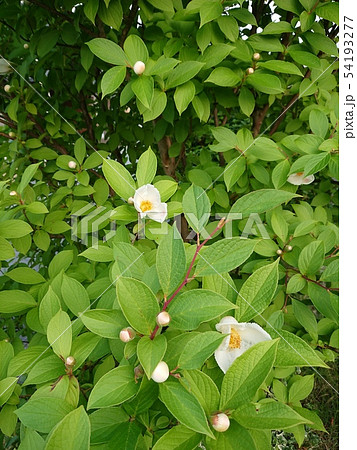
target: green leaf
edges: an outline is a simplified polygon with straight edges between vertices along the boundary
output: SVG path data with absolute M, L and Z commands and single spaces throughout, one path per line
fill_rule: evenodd
M 298 265 L 300 272 L 304 275 L 314 275 L 320 268 L 323 264 L 325 256 L 325 246 L 323 241 L 314 241 L 309 244 L 303 248 L 299 256 Z
M 106 5 L 101 1 L 98 14 L 100 19 L 107 25 L 116 30 L 119 30 L 122 22 L 123 16 L 123 11 L 122 6 L 120 0 L 111 0 L 109 4 L 109 0 Z
M 269 334 L 274 338 L 280 338 L 278 348 L 277 356 L 275 365 L 284 367 L 297 366 L 303 367 L 307 366 L 318 367 L 328 367 L 320 358 L 316 352 L 303 340 L 294 334 L 284 330 L 279 330 L 269 329 Z
M 160 399 L 175 418 L 182 424 L 188 428 L 203 434 L 213 437 L 213 435 L 208 425 L 206 417 L 202 407 L 194 396 L 190 393 L 177 381 L 167 381 L 164 383 L 160 384 Z
M 131 244 L 128 244 L 124 242 L 120 242 L 113 245 L 114 258 L 116 262 L 119 272 L 114 275 L 116 276 L 123 275 L 141 280 L 148 268 L 148 264 L 145 262 L 144 254 Z
M 225 151 L 224 148 L 227 150 L 234 148 L 238 149 L 239 144 L 239 140 L 236 134 L 231 131 L 230 129 L 223 127 L 212 127 L 211 130 L 214 137 L 221 145 L 220 146 L 220 151 Z
M 89 20 L 95 25 L 95 18 L 98 11 L 99 4 L 99 0 L 88 0 L 85 4 L 83 9 L 84 13 Z
M 91 428 L 91 444 L 99 444 L 107 442 L 114 435 L 119 423 L 128 421 L 129 417 L 123 409 L 114 407 L 115 408 L 105 408 L 94 411 L 89 417 Z
M 117 66 L 110 69 L 105 73 L 102 79 L 101 83 L 102 99 L 106 95 L 111 93 L 117 90 L 120 85 L 121 85 L 125 78 L 126 72 L 126 67 L 121 66 Z
M 253 93 L 247 88 L 243 86 L 240 90 L 238 99 L 239 101 L 239 105 L 243 113 L 249 117 L 250 117 L 254 109 L 255 105 L 255 99 Z
M 196 232 L 201 233 L 203 230 L 209 219 L 211 210 L 211 205 L 208 197 L 204 190 L 200 187 L 193 184 L 189 189 L 187 189 L 183 197 L 182 202 L 183 210 L 185 217 L 189 224 Z
M 235 313 L 238 321 L 247 322 L 249 321 L 259 314 L 263 312 L 270 303 L 276 291 L 278 284 L 278 269 L 279 259 L 271 264 L 263 266 L 255 271 L 244 283 L 237 298 L 237 304 L 238 308 Z
M 176 87 L 180 85 L 185 83 L 190 80 L 200 71 L 204 64 L 196 61 L 186 61 L 181 63 L 175 68 L 171 71 L 167 79 L 166 84 L 167 89 Z
M 58 356 L 61 356 L 65 359 L 70 355 L 72 343 L 72 324 L 68 314 L 60 310 L 50 321 L 47 328 L 47 339 L 53 350 Z
M 246 170 L 246 163 L 245 158 L 242 158 L 241 155 L 236 158 L 230 161 L 227 165 L 223 173 L 224 177 L 224 181 L 226 185 L 227 191 L 231 190 L 231 187 L 239 180 Z
M 61 303 L 59 298 L 53 290 L 50 285 L 47 292 L 43 297 L 39 306 L 39 319 L 41 324 L 46 331 L 48 324 L 53 317 L 61 308 Z
M 298 76 L 303 76 L 303 75 L 298 67 L 294 64 L 289 62 L 284 61 L 270 60 L 272 61 L 261 62 L 259 63 L 259 67 L 263 67 L 263 68 L 277 72 L 291 74 L 300 75 Z
M 169 233 L 161 239 L 157 252 L 156 263 L 157 272 L 162 290 L 165 296 L 169 294 L 177 287 L 184 277 L 186 269 L 186 255 L 184 245 L 181 237 L 175 225 L 171 229 L 170 227 Z
M 243 406 L 237 410 L 233 415 L 234 419 L 243 426 L 247 428 L 258 429 L 283 429 L 298 425 L 299 424 L 309 423 L 309 421 L 297 413 L 291 408 L 283 403 L 272 400 L 264 403 L 251 403 Z
M 132 90 L 138 99 L 146 108 L 151 109 L 151 105 L 153 100 L 154 90 L 154 81 L 152 77 L 144 76 L 146 75 L 142 75 L 133 81 L 131 86 Z
M 57 357 L 57 355 L 52 354 L 52 355 L 38 361 L 35 360 L 36 364 L 34 366 L 34 360 L 30 361 L 31 370 L 29 370 L 27 366 L 24 370 L 28 371 L 28 376 L 24 384 L 25 386 L 33 384 L 37 384 L 44 383 L 51 381 L 55 381 L 60 376 L 64 376 L 65 369 L 63 361 Z
M 36 306 L 38 305 L 30 293 L 20 290 L 2 290 L 0 293 L 0 312 L 7 314 L 14 314 Z
M 235 305 L 218 293 L 204 289 L 192 289 L 181 294 L 175 298 L 168 308 L 171 318 L 170 326 L 183 330 L 192 330 L 197 328 L 200 323 L 209 321 L 217 317 L 230 310 L 235 308 Z
M 177 190 L 178 186 L 176 182 L 172 180 L 160 180 L 156 182 L 155 181 L 154 185 L 159 191 L 161 198 L 161 202 L 166 202 Z
M 258 72 L 255 72 L 247 77 L 247 83 L 255 89 L 260 92 L 271 94 L 277 94 L 282 93 L 284 89 L 282 88 L 280 80 L 277 76 Z
M 241 81 L 241 77 L 231 69 L 224 67 L 218 67 L 213 70 L 209 76 L 205 81 L 205 83 L 209 82 L 219 86 L 226 87 L 232 87 L 237 85 Z
M 213 412 L 218 410 L 219 406 L 219 402 L 220 394 L 218 389 L 216 385 L 212 379 L 206 374 L 198 370 L 184 370 L 183 373 L 184 379 L 183 384 L 187 383 L 189 392 L 192 392 L 195 397 L 196 397 L 208 416 Z
M 201 120 L 199 121 L 207 122 L 209 118 L 210 114 L 210 103 L 208 98 L 204 92 L 203 92 L 199 95 L 194 97 L 192 104 L 197 115 L 197 117 Z
M 154 294 L 148 286 L 141 282 L 132 278 L 125 278 L 123 277 L 118 279 L 116 287 L 118 302 L 126 318 L 132 327 L 141 334 L 150 335 L 153 331 L 156 325 L 156 317 L 159 312 L 159 307 L 158 302 Z
M 220 403 L 220 410 L 231 409 L 235 409 L 244 404 L 252 400 L 257 391 L 271 370 L 273 366 L 277 352 L 278 340 L 269 340 L 255 344 L 236 359 L 225 375 L 222 383 Z
M 312 32 L 313 31 L 309 31 L 302 35 L 303 39 L 307 41 L 313 48 L 317 52 L 321 51 L 329 55 L 338 56 L 338 50 L 335 42 L 324 34 Z
M 63 270 L 65 272 L 73 261 L 73 250 L 63 250 L 55 255 L 52 259 L 49 265 L 48 270 L 50 278 L 54 278 L 57 275 Z
M 154 445 L 153 450 L 175 450 L 179 449 L 186 450 L 193 449 L 197 447 L 201 440 L 201 435 L 189 429 L 182 425 L 177 425 L 168 430 Z
M 329 123 L 325 113 L 323 113 L 320 109 L 316 109 L 316 108 L 311 110 L 309 117 L 309 123 L 311 130 L 315 135 L 319 136 L 324 139 L 327 133 L 329 127 Z
M 35 174 L 39 167 L 41 163 L 40 161 L 40 163 L 32 164 L 26 168 L 21 178 L 21 181 L 17 189 L 18 193 L 22 195 L 25 188 L 25 187 L 29 185 L 29 183 Z
M 157 159 L 154 152 L 152 150 L 150 146 L 140 157 L 138 161 L 136 173 L 137 182 L 139 187 L 143 185 L 151 183 L 154 178 L 156 174 L 157 166 Z
M 264 189 L 252 192 L 251 192 L 238 199 L 231 208 L 230 213 L 241 213 L 243 218 L 248 217 L 252 213 L 260 213 L 265 212 L 278 206 L 281 204 L 289 201 L 293 198 L 298 197 L 298 195 L 285 191 L 280 190 L 268 189 Z
M 318 154 L 314 155 L 309 155 L 309 157 L 304 167 L 304 175 L 307 176 L 315 173 L 321 170 L 325 167 L 326 167 L 329 162 L 331 158 L 331 154 L 323 152 L 323 153 Z
M 38 398 L 31 399 L 15 412 L 23 425 L 36 430 L 42 433 L 49 433 L 54 426 L 63 419 L 66 415 L 72 411 L 73 407 L 64 400 L 59 398 L 49 397 L 36 397 Z
M 339 22 L 339 6 L 338 2 L 329 2 L 327 3 L 319 4 L 316 9 L 316 14 L 321 17 L 327 20 L 336 23 L 338 26 Z
M 88 409 L 101 408 L 118 405 L 133 397 L 137 392 L 140 386 L 135 382 L 134 375 L 134 369 L 130 366 L 120 366 L 113 369 L 103 375 L 95 385 L 88 399 Z
M 61 292 L 63 300 L 72 313 L 78 316 L 82 312 L 89 308 L 90 302 L 88 294 L 85 288 L 76 280 L 64 274 L 63 277 L 61 289 Z
M 296 378 L 289 388 L 289 403 L 295 403 L 308 397 L 312 391 L 314 386 L 314 374 Z
M 166 92 L 159 91 L 158 89 L 154 89 L 154 93 L 151 107 L 150 109 L 146 109 L 142 111 L 144 122 L 147 122 L 155 119 L 165 110 L 167 103 L 167 97 L 165 93 Z M 140 106 L 140 101 L 138 105 L 140 111 L 141 111 Z M 146 108 L 143 106 L 142 104 L 142 108 Z
M 223 340 L 226 336 L 214 331 L 209 331 L 200 333 L 187 343 L 187 344 L 183 349 L 178 362 L 178 366 L 182 369 L 192 370 L 201 368 L 204 363 L 214 352 L 219 346 Z
M 89 418 L 82 405 L 78 408 L 72 411 L 67 415 L 56 425 L 48 436 L 45 449 L 48 450 L 55 450 L 62 447 L 68 450 L 88 450 L 90 442 L 90 423 Z
M 222 239 L 202 249 L 199 253 L 199 258 L 196 269 L 196 275 L 203 276 L 212 275 L 229 272 L 244 263 L 252 253 L 258 241 L 254 240 L 242 239 L 238 237 Z
M 284 155 L 279 149 L 278 145 L 270 139 L 263 137 L 258 137 L 246 151 L 246 154 L 250 156 L 251 155 L 261 160 L 266 161 L 274 161 L 284 159 Z
M 32 227 L 27 223 L 21 220 L 14 219 L 5 220 L 0 223 L 0 235 L 4 238 L 19 238 L 25 236 L 29 234 L 33 231 Z
M 193 99 L 196 91 L 194 83 L 190 81 L 187 82 L 177 87 L 174 94 L 174 99 L 176 107 L 180 115 L 186 110 L 189 104 Z
M 108 39 L 100 38 L 95 38 L 87 43 L 92 53 L 104 61 L 112 64 L 120 66 L 124 66 L 128 65 L 127 57 L 121 47 L 116 44 Z
M 4 238 L 0 236 L 0 261 L 4 261 L 10 259 L 12 259 L 15 255 L 15 251 L 11 244 L 5 239 Z
M 316 318 L 314 314 L 308 306 L 297 300 L 293 299 L 292 302 L 294 315 L 298 321 L 305 329 L 316 342 L 318 338 L 318 331 L 317 322 Z
M 231 42 L 235 42 L 237 40 L 239 33 L 239 29 L 238 24 L 234 17 L 226 15 L 222 16 L 220 16 L 217 20 L 220 29 Z
M 18 381 L 17 377 L 9 377 L 2 379 L 0 382 L 0 406 L 1 406 L 6 403 L 11 396 L 16 386 Z
M 221 4 L 220 0 L 208 0 L 202 4 L 199 10 L 200 16 L 200 28 L 205 24 L 214 20 L 218 18 L 221 14 L 223 10 L 222 4 Z
M 105 177 L 109 184 L 118 195 L 122 197 L 126 200 L 130 197 L 134 195 L 136 187 L 133 179 L 129 171 L 121 164 L 116 161 L 112 160 L 103 160 L 103 172 Z
M 112 309 L 113 310 L 99 309 L 95 309 L 84 312 L 80 317 L 83 323 L 89 330 L 98 335 L 106 338 L 113 339 L 118 339 L 120 332 L 123 328 L 127 326 L 127 323 L 123 315 L 120 310 Z
M 139 341 L 137 347 L 137 352 L 138 358 L 148 378 L 150 379 L 153 372 L 158 364 L 162 359 L 166 351 L 167 345 L 166 337 L 164 335 L 160 335 L 155 337 L 153 340 L 146 336 L 142 337 Z
M 7 276 L 14 281 L 23 284 L 35 284 L 42 283 L 46 281 L 42 275 L 38 272 L 33 269 L 26 267 L 19 267 L 14 269 L 7 272 L 6 271 L 6 276 Z
M 92 261 L 105 262 L 109 262 L 113 261 L 113 249 L 105 245 L 97 245 L 97 247 L 91 247 L 87 249 L 78 255 L 78 256 L 82 256 Z
M 134 66 L 135 62 L 140 61 L 146 63 L 149 56 L 147 48 L 145 44 L 142 39 L 138 36 L 134 34 L 130 34 L 127 38 L 124 43 L 124 50 L 127 57 L 130 62 L 131 66 Z
M 277 164 L 274 168 L 272 174 L 272 181 L 275 188 L 275 189 L 279 189 L 286 183 L 290 169 L 290 165 L 288 160 L 284 158 L 284 160 Z
M 327 266 L 322 275 L 320 279 L 321 281 L 325 281 L 334 283 L 338 282 L 339 278 L 339 262 L 338 260 L 334 260 Z

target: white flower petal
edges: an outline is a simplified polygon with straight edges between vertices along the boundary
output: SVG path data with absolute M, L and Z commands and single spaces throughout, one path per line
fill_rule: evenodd
M 165 203 L 161 203 L 157 206 L 154 206 L 153 210 L 147 212 L 148 217 L 153 220 L 157 222 L 162 223 L 164 222 L 167 216 L 167 204 Z
M 218 365 L 225 374 L 227 371 L 236 359 L 244 353 L 244 349 L 240 348 L 238 349 L 230 349 L 223 351 L 216 350 L 215 354 L 214 354 L 216 361 Z
M 310 175 L 306 177 L 304 177 L 303 182 L 302 184 L 307 185 L 307 184 L 311 184 L 315 179 L 314 175 Z
M 287 181 L 291 184 L 296 185 L 309 184 L 313 182 L 315 178 L 314 175 L 310 175 L 306 177 L 305 177 L 303 172 L 299 172 L 299 173 L 292 174 L 288 177 Z
M 149 201 L 153 206 L 152 210 L 156 210 L 161 204 L 161 199 L 159 191 L 151 184 L 147 184 L 142 186 L 136 190 L 134 196 L 133 200 L 134 202 L 134 206 L 138 212 L 141 212 L 141 205 L 143 201 Z
M 271 337 L 262 327 L 255 323 L 239 323 L 235 328 L 239 334 L 245 347 L 249 348 L 257 343 L 268 340 L 271 340 Z
M 230 328 L 231 325 L 237 325 L 238 323 L 236 319 L 232 316 L 226 316 L 221 319 L 221 320 L 216 326 L 217 331 L 219 331 L 225 334 L 228 333 L 230 333 Z M 227 324 L 229 327 L 229 328 L 227 328 Z

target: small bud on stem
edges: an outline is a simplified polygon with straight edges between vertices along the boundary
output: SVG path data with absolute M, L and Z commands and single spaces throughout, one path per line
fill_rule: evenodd
M 249 67 L 246 72 L 247 72 L 248 75 L 250 75 L 254 73 L 254 68 L 250 67 Z
M 129 342 L 135 338 L 136 334 L 134 330 L 130 327 L 129 327 L 122 329 L 120 332 L 119 337 L 121 341 L 126 343 Z
M 157 315 L 156 320 L 157 324 L 162 327 L 165 326 L 166 326 L 170 323 L 171 319 L 171 318 L 168 312 L 164 311 L 162 311 Z
M 260 59 L 261 55 L 257 52 L 253 54 L 253 60 L 258 61 Z
M 133 69 L 135 73 L 135 74 L 140 75 L 144 72 L 146 67 L 144 62 L 140 61 L 138 61 L 134 64 Z
M 278 256 L 279 254 L 279 256 L 283 254 L 283 251 L 280 249 L 279 248 L 276 252 Z
M 165 361 L 161 361 L 156 367 L 153 372 L 151 376 L 151 379 L 156 382 L 159 383 L 165 382 L 169 376 L 169 368 Z
M 211 418 L 212 427 L 218 432 L 224 432 L 228 429 L 230 425 L 230 421 L 227 415 L 223 413 L 214 414 Z
M 68 163 L 68 167 L 71 169 L 75 169 L 77 165 L 75 161 L 69 161 Z

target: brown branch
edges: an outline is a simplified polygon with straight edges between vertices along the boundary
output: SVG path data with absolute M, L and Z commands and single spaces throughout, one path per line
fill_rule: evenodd
M 215 126 L 218 127 L 220 126 L 218 117 L 218 113 L 217 106 L 215 106 L 213 112 Z M 222 152 L 218 152 L 219 158 L 219 162 L 220 166 L 225 166 L 226 162 L 225 161 L 224 156 Z M 223 124 L 223 121 L 222 122 Z
M 261 127 L 265 117 L 269 109 L 269 103 L 265 104 L 263 108 L 255 108 L 254 112 L 253 113 L 253 127 L 252 131 L 253 135 L 254 138 L 258 136 L 260 132 Z
M 83 93 L 83 91 L 80 91 L 79 100 L 80 98 L 80 107 L 83 113 L 85 122 L 87 127 L 90 140 L 94 142 L 95 138 L 93 128 L 92 120 L 89 114 L 87 106 L 86 99 Z
M 175 172 L 175 158 L 169 156 L 169 150 L 172 144 L 171 140 L 169 136 L 165 136 L 160 140 L 158 142 L 158 147 L 165 174 L 170 176 L 176 179 Z
M 130 13 L 128 15 L 124 20 L 125 25 L 121 35 L 120 42 L 120 46 L 123 46 L 125 40 L 128 34 L 133 23 L 138 10 L 138 0 L 134 0 L 131 5 Z

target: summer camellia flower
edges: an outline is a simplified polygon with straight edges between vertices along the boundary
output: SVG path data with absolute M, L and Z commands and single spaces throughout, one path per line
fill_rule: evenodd
M 147 216 L 154 221 L 162 223 L 166 219 L 167 215 L 167 204 L 161 202 L 161 197 L 159 192 L 152 184 L 147 184 L 142 186 L 136 190 L 133 199 L 129 198 L 127 203 L 133 202 L 136 209 L 139 213 L 141 218 Z
M 217 331 L 228 335 L 219 347 L 215 352 L 215 358 L 218 365 L 225 374 L 235 360 L 251 347 L 256 344 L 262 341 L 270 340 L 271 336 L 256 323 L 238 323 L 234 317 L 230 316 L 225 316 L 216 326 Z
M 2 58 L 0 58 L 0 74 L 4 74 L 12 70 L 10 66 L 6 60 Z
M 304 176 L 304 172 L 297 172 L 299 173 L 292 174 L 288 177 L 287 181 L 292 184 L 295 185 L 300 185 L 305 184 L 303 185 L 311 184 L 314 180 L 315 179 L 314 175 Z

